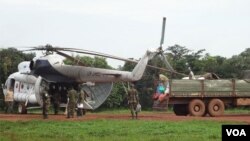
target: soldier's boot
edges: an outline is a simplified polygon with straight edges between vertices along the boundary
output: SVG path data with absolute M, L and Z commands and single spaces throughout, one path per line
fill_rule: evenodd
M 134 119 L 135 118 L 134 113 L 135 112 L 131 111 L 132 119 Z

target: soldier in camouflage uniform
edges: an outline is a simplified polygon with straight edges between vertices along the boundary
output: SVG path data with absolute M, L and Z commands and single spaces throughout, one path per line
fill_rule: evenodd
M 42 92 L 41 92 L 43 103 L 43 118 L 46 119 L 48 118 L 49 109 L 50 105 L 50 97 L 48 93 L 48 86 L 44 86 Z
M 72 87 L 70 87 L 68 93 L 68 98 L 67 113 L 67 118 L 73 117 L 71 118 L 75 117 L 74 116 L 76 105 L 77 91 Z
M 79 96 L 77 102 L 78 108 L 77 106 L 77 116 L 82 117 L 84 114 L 85 116 L 85 109 L 82 108 L 84 107 L 79 107 L 80 105 L 83 106 L 84 100 L 86 100 L 86 92 L 85 91 L 80 89 Z
M 54 91 L 53 100 L 54 110 L 54 114 L 57 115 L 59 111 L 61 99 L 60 91 L 61 93 L 61 88 L 60 86 L 56 92 L 56 90 Z
M 128 103 L 131 111 L 132 119 L 136 118 L 136 120 L 138 116 L 138 112 L 136 110 L 137 104 L 139 104 L 139 100 L 138 91 L 134 88 L 134 84 L 131 83 L 130 85 L 131 87 L 132 88 L 128 89 Z

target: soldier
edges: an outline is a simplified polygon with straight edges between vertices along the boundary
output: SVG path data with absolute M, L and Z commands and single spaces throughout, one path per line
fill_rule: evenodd
M 58 91 L 56 89 L 53 96 L 54 104 L 53 102 L 54 106 L 54 114 L 57 115 L 59 111 L 61 98 L 60 91 L 61 93 L 61 87 L 60 88 L 59 86 Z
M 138 103 L 139 105 L 139 100 L 138 91 L 135 89 L 134 84 L 131 83 L 130 85 L 131 87 L 132 88 L 128 89 L 128 102 L 130 109 L 132 117 L 132 119 L 136 118 L 137 120 L 138 116 L 138 111 L 136 111 L 137 105 Z
M 85 114 L 85 110 L 83 108 L 83 104 L 85 99 L 86 101 L 86 92 L 85 91 L 80 89 L 79 96 L 77 102 L 77 116 L 81 117 Z
M 67 118 L 73 117 L 71 118 L 75 117 L 74 116 L 76 104 L 77 91 L 71 86 L 69 89 L 68 94 L 68 98 L 67 113 Z
M 42 92 L 41 91 L 43 103 L 43 118 L 46 119 L 48 118 L 49 109 L 50 105 L 50 97 L 48 93 L 48 86 L 44 86 Z
M 11 86 L 8 91 L 7 89 L 7 94 L 5 96 L 5 104 L 6 106 L 5 113 L 12 113 L 13 111 L 13 106 L 14 96 L 13 89 Z

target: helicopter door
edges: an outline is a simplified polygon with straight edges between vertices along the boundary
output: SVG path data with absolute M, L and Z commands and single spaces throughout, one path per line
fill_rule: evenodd
M 84 103 L 84 109 L 95 109 L 99 107 L 100 106 L 101 106 L 111 93 L 112 87 L 113 87 L 113 83 L 112 82 L 110 83 L 95 83 L 95 85 L 93 86 L 89 86 L 85 85 L 81 88 L 87 93 L 86 103 Z
M 41 76 L 40 75 L 36 81 L 35 86 L 35 96 L 39 105 L 42 107 L 43 103 L 41 95 L 41 91 L 42 87 L 41 84 L 43 80 Z

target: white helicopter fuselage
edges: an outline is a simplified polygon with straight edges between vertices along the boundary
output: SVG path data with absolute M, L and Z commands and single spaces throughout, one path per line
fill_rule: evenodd
M 29 64 L 31 62 L 25 61 L 23 62 L 22 62 L 18 65 L 18 69 L 19 71 L 12 74 L 7 79 L 3 88 L 4 95 L 6 95 L 8 90 L 12 87 L 13 89 L 14 97 L 14 101 L 23 102 L 27 104 L 28 102 L 32 104 L 37 104 L 37 100 L 35 96 L 35 84 L 38 78 L 33 75 L 29 75 L 28 73 L 30 73 Z
M 8 88 L 3 92 L 5 92 L 6 95 L 7 90 L 8 89 L 11 87 L 13 87 L 14 93 L 14 101 L 23 102 L 27 103 L 28 102 L 32 104 L 36 104 L 37 102 L 35 95 L 35 83 L 37 79 L 36 77 L 32 75 L 22 74 L 20 72 L 16 72 L 9 76 L 9 77 L 6 82 L 5 87 Z M 14 85 L 12 84 L 10 83 L 14 83 Z M 8 85 L 9 84 L 11 85 Z

